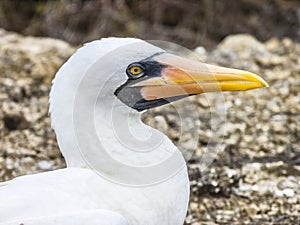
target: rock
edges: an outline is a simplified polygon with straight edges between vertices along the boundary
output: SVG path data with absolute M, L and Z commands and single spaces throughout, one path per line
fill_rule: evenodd
M 155 128 L 163 132 L 163 133 L 167 133 L 168 127 L 166 120 L 163 116 L 158 116 L 154 117 L 152 121 L 149 122 L 150 125 Z
M 73 53 L 74 53 L 75 49 L 65 42 L 59 40 L 47 38 L 28 37 L 24 37 L 15 33 L 9 32 L 3 30 L 1 31 L 0 44 L 1 52 L 0 67 L 2 70 L 9 71 L 14 78 L 27 77 L 29 73 L 31 77 L 35 79 L 43 79 L 46 83 L 50 83 L 58 69 L 67 58 Z
M 260 42 L 252 36 L 248 34 L 240 34 L 238 35 L 230 35 L 225 38 L 218 46 L 218 47 L 222 49 L 226 49 L 232 51 L 239 51 L 239 52 L 252 50 L 253 51 L 263 52 L 267 52 L 267 50 L 264 44 Z
M 195 50 L 195 54 L 196 53 L 200 55 L 200 56 L 204 55 L 208 54 L 207 53 L 206 49 L 202 46 L 197 46 L 199 47 L 195 48 L 194 52 Z
M 30 124 L 23 115 L 18 115 L 12 114 L 10 115 L 5 115 L 3 119 L 5 127 L 10 130 L 23 129 L 28 129 Z
M 277 39 L 279 38 L 272 38 L 268 40 L 265 44 L 266 49 L 271 52 L 276 52 L 280 47 L 281 49 L 281 44 L 279 40 Z
M 199 46 L 195 48 L 194 51 L 197 55 L 198 56 L 194 57 L 192 58 L 196 58 L 196 60 L 203 61 L 207 60 L 207 53 L 206 49 L 202 46 Z
M 38 166 L 41 170 L 46 171 L 51 170 L 53 168 L 53 164 L 51 162 L 44 160 L 38 162 Z

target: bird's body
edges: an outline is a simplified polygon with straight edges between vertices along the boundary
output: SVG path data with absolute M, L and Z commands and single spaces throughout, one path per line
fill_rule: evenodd
M 110 182 L 100 176 L 92 170 L 88 169 L 74 168 L 63 169 L 34 175 L 23 176 L 8 182 L 0 188 L 0 224 L 14 224 L 25 224 L 34 218 L 42 224 L 48 225 L 46 221 L 61 217 L 65 215 L 81 214 L 95 210 L 105 210 L 116 213 L 125 218 L 128 224 L 151 225 L 165 224 L 182 225 L 186 212 L 188 204 L 189 186 L 188 178 L 186 169 L 181 171 L 177 175 L 165 182 L 159 184 L 146 187 L 136 187 L 134 188 Z M 85 217 L 81 224 L 89 224 Z M 106 218 L 106 225 L 112 219 Z M 74 224 L 65 222 L 65 224 Z
M 90 43 L 79 50 L 66 62 L 56 75 L 50 96 L 50 109 L 52 124 L 56 134 L 59 146 L 67 162 L 67 168 L 55 171 L 21 177 L 4 183 L 0 183 L 0 225 L 35 225 L 39 224 L 82 225 L 179 225 L 183 224 L 188 205 L 189 193 L 189 183 L 186 165 L 181 153 L 165 135 L 141 122 L 139 112 L 154 107 L 191 95 L 212 91 L 245 90 L 266 86 L 265 82 L 257 76 L 249 72 L 212 66 L 184 59 L 167 53 L 163 50 L 139 39 L 129 38 L 108 38 Z

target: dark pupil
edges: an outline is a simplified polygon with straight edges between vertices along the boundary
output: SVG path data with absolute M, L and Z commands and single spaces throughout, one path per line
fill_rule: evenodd
M 134 72 L 138 72 L 138 69 L 136 68 L 135 67 Z

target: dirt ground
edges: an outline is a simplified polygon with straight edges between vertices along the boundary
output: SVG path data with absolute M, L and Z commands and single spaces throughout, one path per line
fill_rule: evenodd
M 245 69 L 261 75 L 271 87 L 247 92 L 203 95 L 181 100 L 173 105 L 160 107 L 149 111 L 143 115 L 143 121 L 167 134 L 174 142 L 189 160 L 188 164 L 191 183 L 191 197 L 189 209 L 185 224 L 300 224 L 300 75 L 300 45 L 287 38 L 280 40 L 273 38 L 263 43 L 248 35 L 234 35 L 228 37 L 211 51 L 207 52 L 202 46 L 194 49 L 202 61 L 230 67 Z M 52 170 L 65 167 L 65 163 L 59 151 L 54 133 L 51 129 L 48 111 L 48 96 L 53 76 L 62 63 L 75 51 L 74 47 L 62 41 L 53 39 L 28 37 L 0 30 L 0 105 L 0 181 L 8 180 L 20 175 Z M 226 117 L 219 121 L 220 112 L 226 113 Z M 196 138 L 196 145 L 190 142 Z M 180 113 L 175 109 L 181 108 Z

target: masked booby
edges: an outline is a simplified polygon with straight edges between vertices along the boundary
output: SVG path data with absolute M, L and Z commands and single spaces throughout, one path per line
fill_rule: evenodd
M 140 112 L 189 96 L 206 92 L 225 91 L 241 91 L 268 86 L 266 82 L 255 74 L 245 71 L 208 65 L 167 53 L 162 49 L 141 40 L 133 38 L 106 38 L 83 45 L 59 70 L 54 80 L 50 95 L 50 110 L 52 126 L 56 134 L 58 143 L 67 163 L 67 168 L 33 175 L 22 176 L 7 182 L 0 183 L 0 225 L 7 225 L 55 225 L 94 225 L 182 225 L 187 212 L 189 195 L 189 179 L 184 160 L 179 151 L 165 135 L 142 123 L 140 119 Z

